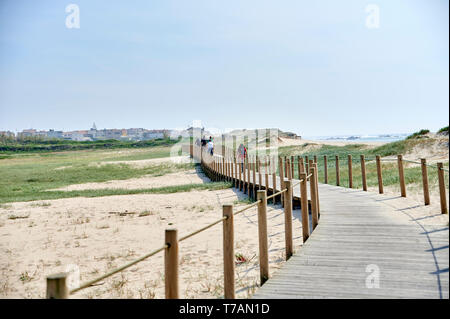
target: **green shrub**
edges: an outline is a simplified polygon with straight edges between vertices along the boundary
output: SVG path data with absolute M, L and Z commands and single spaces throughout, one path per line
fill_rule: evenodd
M 430 131 L 427 129 L 423 129 L 418 132 L 416 132 L 406 138 L 407 139 L 411 139 L 420 138 L 429 133 Z
M 447 126 L 442 128 L 437 132 L 438 134 L 449 135 L 449 126 Z

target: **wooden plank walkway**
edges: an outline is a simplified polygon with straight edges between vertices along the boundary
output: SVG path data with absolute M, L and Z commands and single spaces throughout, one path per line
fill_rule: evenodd
M 305 244 L 287 261 L 285 265 L 254 294 L 253 298 L 449 298 L 449 225 L 435 226 L 425 226 L 410 218 L 400 210 L 389 205 L 388 196 L 328 185 L 319 184 L 321 216 L 319 225 Z M 376 288 L 376 281 L 367 285 L 368 278 L 375 275 L 378 270 L 380 287 Z M 296 197 L 300 193 L 295 191 Z

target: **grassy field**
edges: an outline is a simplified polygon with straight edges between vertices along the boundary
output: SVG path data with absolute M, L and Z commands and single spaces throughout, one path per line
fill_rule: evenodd
M 183 187 L 167 188 L 151 190 L 118 190 L 110 191 L 106 190 L 69 192 L 49 192 L 48 190 L 75 184 L 94 182 L 103 182 L 111 180 L 122 180 L 139 177 L 146 175 L 153 176 L 159 176 L 174 172 L 194 168 L 193 164 L 181 164 L 163 163 L 139 168 L 121 163 L 117 164 L 97 165 L 103 161 L 123 161 L 149 159 L 166 157 L 170 156 L 170 147 L 166 146 L 149 148 L 110 150 L 92 150 L 37 153 L 21 153 L 13 154 L 6 159 L 0 160 L 0 203 L 81 196 L 103 196 L 117 194 L 123 194 L 157 192 L 166 192 L 183 191 Z M 192 188 L 203 187 L 199 185 L 191 185 Z M 223 187 L 215 185 L 210 187 Z

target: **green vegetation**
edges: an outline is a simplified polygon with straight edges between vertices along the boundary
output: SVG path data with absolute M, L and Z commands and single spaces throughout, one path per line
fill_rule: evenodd
M 112 139 L 110 140 L 88 141 L 78 141 L 55 139 L 50 139 L 28 138 L 17 140 L 8 137 L 0 138 L 0 152 L 7 154 L 21 152 L 44 152 L 67 151 L 94 149 L 107 149 L 130 148 L 142 148 L 160 146 L 168 146 L 173 145 L 180 141 L 179 139 L 172 139 L 168 138 L 143 141 L 121 141 Z
M 57 194 L 61 195 L 61 192 L 50 192 L 54 195 L 48 195 L 48 190 L 62 187 L 70 185 L 91 182 L 104 182 L 110 180 L 121 180 L 139 177 L 146 175 L 155 176 L 159 176 L 174 172 L 194 168 L 193 164 L 177 164 L 173 165 L 165 164 L 154 165 L 143 168 L 133 168 L 132 166 L 124 164 L 112 164 L 95 166 L 86 163 L 78 164 L 62 169 L 56 169 L 55 165 L 49 164 L 32 163 L 28 164 L 0 165 L 0 174 L 3 178 L 0 181 L 0 203 L 41 199 L 51 199 L 65 197 L 69 196 L 54 196 Z
M 440 134 L 450 135 L 449 134 L 449 126 L 445 126 L 447 127 L 444 127 L 440 129 L 439 129 L 437 133 Z
M 35 153 L 22 153 L 10 154 L 7 158 L 0 160 L 0 203 L 69 197 L 61 192 L 48 192 L 48 190 L 59 188 L 70 185 L 91 182 L 103 182 L 111 180 L 122 180 L 140 177 L 145 175 L 154 176 L 159 176 L 174 172 L 194 168 L 193 164 L 151 163 L 142 167 L 135 167 L 127 163 L 113 163 L 119 161 L 143 160 L 170 156 L 171 146 L 158 146 L 149 148 L 112 150 L 86 150 L 59 152 Z
M 308 156 L 311 160 L 315 154 L 319 159 L 323 159 L 323 155 L 328 155 L 328 161 L 333 160 L 335 155 L 346 159 L 348 155 L 352 155 L 353 162 L 359 162 L 360 155 L 366 155 L 366 160 L 371 159 L 378 155 L 382 157 L 390 156 L 400 154 L 404 154 L 419 144 L 424 145 L 428 143 L 431 144 L 435 140 L 431 138 L 426 140 L 411 139 L 407 139 L 389 143 L 377 147 L 371 148 L 366 145 L 358 144 L 350 144 L 343 146 L 326 145 L 308 144 L 308 143 L 298 146 L 288 146 L 279 148 L 279 156 L 288 156 L 297 155 Z M 309 146 L 319 146 L 311 150 Z
M 242 198 L 244 199 L 240 199 L 233 202 L 234 205 L 243 205 L 252 204 L 254 201 L 252 199 L 248 198 Z
M 186 192 L 194 190 L 217 190 L 229 188 L 233 185 L 227 182 L 211 182 L 213 183 L 197 184 L 190 184 L 175 186 L 170 186 L 157 188 L 141 189 L 105 189 L 93 190 L 71 191 L 68 192 L 64 191 L 38 191 L 15 197 L 0 197 L 0 201 L 5 202 L 27 201 L 40 200 L 44 199 L 47 200 L 64 198 L 83 197 L 97 197 L 119 195 L 146 194 L 165 194 L 181 192 Z
M 423 137 L 430 132 L 428 129 L 423 129 L 419 131 L 414 133 L 406 138 L 407 139 L 421 138 Z

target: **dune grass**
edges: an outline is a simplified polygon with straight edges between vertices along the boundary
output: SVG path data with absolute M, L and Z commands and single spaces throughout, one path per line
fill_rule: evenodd
M 137 189 L 101 189 L 97 190 L 65 191 L 35 191 L 31 193 L 13 195 L 6 197 L 0 197 L 0 202 L 6 203 L 11 202 L 58 199 L 64 198 L 85 197 L 91 198 L 96 197 L 120 195 L 147 194 L 167 194 L 181 192 L 187 192 L 197 190 L 197 191 L 204 190 L 217 190 L 229 188 L 233 185 L 227 182 L 211 182 L 213 183 L 195 184 L 190 184 L 155 188 Z
M 33 153 L 15 154 L 10 158 L 0 160 L 0 203 L 41 199 L 50 199 L 68 197 L 60 192 L 54 192 L 50 195 L 47 190 L 58 188 L 74 184 L 93 182 L 103 182 L 111 180 L 122 180 L 140 177 L 145 175 L 154 176 L 159 176 L 178 171 L 182 171 L 193 168 L 194 164 L 180 164 L 164 163 L 154 164 L 139 168 L 121 163 L 116 164 L 98 165 L 105 161 L 148 159 L 165 157 L 170 155 L 170 147 L 155 147 L 142 150 L 97 150 L 45 153 Z M 89 191 L 100 196 L 101 192 Z M 72 195 L 83 196 L 74 193 Z

